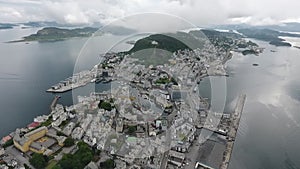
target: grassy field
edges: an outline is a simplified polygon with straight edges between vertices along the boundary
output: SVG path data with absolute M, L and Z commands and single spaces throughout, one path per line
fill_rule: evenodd
M 53 160 L 51 160 L 46 168 L 47 169 L 52 169 L 57 163 L 57 161 Z

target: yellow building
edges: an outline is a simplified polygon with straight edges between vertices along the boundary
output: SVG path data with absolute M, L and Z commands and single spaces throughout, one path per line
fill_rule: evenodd
M 39 144 L 33 142 L 43 137 L 47 134 L 48 130 L 47 127 L 43 126 L 28 133 L 22 136 L 21 134 L 20 136 L 20 132 L 16 132 L 16 134 L 13 139 L 14 144 L 16 148 L 25 153 L 26 152 L 30 150 L 37 153 L 44 153 L 46 150 L 47 149 Z

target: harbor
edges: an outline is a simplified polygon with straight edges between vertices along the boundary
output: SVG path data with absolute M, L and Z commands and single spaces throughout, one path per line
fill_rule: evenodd
M 233 117 L 233 121 L 232 125 L 228 134 L 228 141 L 226 145 L 226 149 L 224 155 L 223 161 L 221 167 L 220 165 L 220 169 L 227 169 L 229 164 L 232 153 L 234 146 L 234 144 L 240 121 L 243 110 L 245 103 L 246 99 L 246 95 L 244 94 L 242 95 L 240 95 L 238 100 L 237 103 Z
M 104 57 L 107 63 L 97 64 L 92 68 L 90 70 L 86 70 L 76 73 L 75 72 L 72 76 L 65 79 L 47 89 L 46 92 L 55 93 L 62 93 L 81 87 L 83 87 L 91 83 L 108 83 L 112 81 L 115 74 L 114 70 L 112 69 L 111 68 L 117 65 L 121 61 L 121 57 L 117 55 L 119 54 L 113 53 L 108 53 L 101 56 Z
M 217 168 L 226 169 L 228 168 L 234 146 L 234 144 L 238 128 L 239 128 L 239 123 L 245 103 L 247 95 L 243 94 L 238 97 L 234 111 L 230 113 L 214 113 L 210 112 L 211 114 L 209 118 L 202 116 L 205 120 L 198 125 L 196 135 L 198 135 L 193 142 L 191 147 L 186 155 L 186 159 L 187 163 L 185 168 L 190 169 L 196 168 L 199 169 L 219 169 Z M 219 122 L 216 124 L 212 124 L 214 123 L 210 120 L 215 118 L 219 119 Z
M 93 70 L 83 71 L 72 76 L 64 80 L 59 82 L 58 84 L 54 85 L 46 91 L 48 92 L 57 93 L 61 93 L 69 91 L 76 88 L 82 87 L 88 84 L 96 81 L 95 76 L 96 72 L 96 69 L 91 69 Z M 94 78 L 95 80 L 93 80 Z

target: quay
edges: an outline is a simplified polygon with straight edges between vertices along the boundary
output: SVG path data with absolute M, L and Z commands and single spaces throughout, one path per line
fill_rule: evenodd
M 226 144 L 226 148 L 224 153 L 224 157 L 222 163 L 220 167 L 220 169 L 227 169 L 229 165 L 230 160 L 232 153 L 234 145 L 234 143 L 239 125 L 240 120 L 244 106 L 246 100 L 246 96 L 247 95 L 244 94 L 240 95 L 237 101 L 236 107 L 233 116 L 233 122 L 230 130 L 228 134 L 228 140 Z
M 58 99 L 62 96 L 56 95 L 53 100 L 50 106 L 51 111 L 53 111 L 55 109 Z
M 69 91 L 73 89 L 81 87 L 93 82 L 95 82 L 96 78 L 95 80 L 97 71 L 97 66 L 94 66 L 94 68 L 90 70 L 81 71 L 81 72 L 74 74 L 70 77 L 66 78 L 66 79 L 61 81 L 57 84 L 52 86 L 47 90 L 45 91 L 49 92 L 56 93 L 61 93 Z
M 92 82 L 88 81 L 85 81 L 87 82 L 83 82 L 74 84 L 68 84 L 65 86 L 59 86 L 59 88 L 57 84 L 57 86 L 53 86 L 49 89 L 45 91 L 47 92 L 56 93 L 63 93 L 71 90 L 77 88 L 84 86 Z

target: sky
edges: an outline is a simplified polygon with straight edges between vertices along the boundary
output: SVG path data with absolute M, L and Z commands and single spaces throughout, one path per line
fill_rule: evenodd
M 244 23 L 254 25 L 264 25 L 281 24 L 285 22 L 300 22 L 300 0 L 0 0 L 0 23 L 13 23 L 33 21 L 55 21 L 59 23 L 76 25 L 85 24 L 90 24 L 94 22 L 98 22 L 106 24 L 127 16 L 133 15 L 137 15 L 141 13 L 161 13 L 181 17 L 198 26 L 218 24 L 235 24 Z

